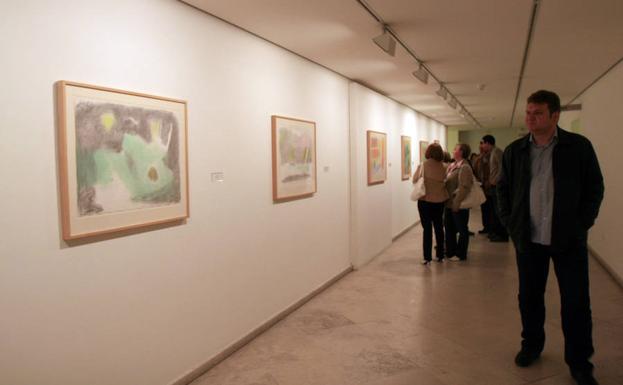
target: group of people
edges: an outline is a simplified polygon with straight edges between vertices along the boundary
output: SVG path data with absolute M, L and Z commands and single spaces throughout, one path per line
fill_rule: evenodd
M 417 183 L 419 179 L 423 177 L 425 188 L 425 195 L 418 200 L 418 211 L 424 231 L 423 238 L 423 259 L 422 264 L 427 265 L 432 262 L 432 236 L 434 231 L 436 242 L 436 261 L 441 262 L 446 258 L 452 261 L 466 261 L 470 232 L 468 227 L 470 208 L 463 204 L 476 183 L 481 183 L 482 179 L 478 178 L 479 173 L 470 160 L 471 149 L 469 145 L 462 143 L 457 144 L 454 149 L 450 160 L 438 143 L 432 143 L 425 150 L 425 161 L 418 167 L 413 177 L 413 183 Z M 496 185 L 489 182 L 498 179 L 490 178 L 487 166 L 487 178 L 489 190 Z M 480 233 L 489 232 L 489 221 L 485 224 L 483 215 L 483 229 Z M 478 159 L 490 156 L 492 152 L 485 154 L 481 154 Z M 494 199 L 488 198 L 484 205 Z M 487 158 L 486 165 L 491 162 Z M 490 134 L 486 136 L 492 138 Z
M 577 385 L 597 385 L 590 359 L 594 352 L 592 337 L 592 322 L 589 289 L 587 234 L 597 217 L 604 192 L 604 183 L 595 151 L 587 138 L 561 129 L 558 125 L 561 109 L 559 96 L 552 91 L 540 90 L 529 96 L 526 107 L 525 122 L 529 134 L 511 143 L 503 152 L 495 147 L 495 139 L 489 135 L 483 137 L 480 146 L 481 154 L 474 161 L 474 167 L 469 163 L 470 149 L 467 144 L 458 144 L 453 151 L 454 163 L 444 163 L 443 151 L 438 144 L 432 144 L 426 149 L 425 159 L 413 177 L 414 184 L 419 178 L 424 178 L 426 194 L 417 201 L 423 231 L 423 264 L 429 264 L 432 259 L 432 227 L 435 231 L 437 260 L 441 262 L 446 257 L 453 260 L 467 260 L 469 209 L 460 206 L 474 184 L 474 171 L 482 183 L 486 194 L 486 201 L 483 205 L 483 233 L 488 233 L 492 242 L 504 242 L 511 238 L 515 247 L 518 272 L 518 299 L 522 325 L 521 348 L 515 357 L 515 365 L 526 368 L 539 359 L 545 343 L 545 305 L 544 296 L 551 259 L 557 277 L 561 303 L 562 328 L 565 339 L 564 358 Z

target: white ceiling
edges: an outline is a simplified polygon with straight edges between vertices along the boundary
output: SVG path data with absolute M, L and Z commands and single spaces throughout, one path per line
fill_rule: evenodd
M 255 0 L 183 0 L 187 3 L 326 67 L 348 78 L 359 82 L 444 124 L 468 129 L 477 127 L 463 118 L 434 92 L 440 87 L 431 77 L 426 86 L 410 75 L 417 67 L 417 61 L 398 44 L 395 58 L 385 54 L 370 40 L 382 32 L 382 27 L 372 14 L 383 20 L 482 126 L 490 129 L 522 126 L 524 105 L 527 96 L 538 89 L 551 89 L 559 94 L 563 104 L 569 103 L 623 57 L 623 0 L 540 0 L 537 7 L 522 82 L 519 81 L 531 24 L 534 0 Z M 479 83 L 484 85 L 484 91 L 478 88 Z M 512 125 L 511 117 L 516 106 Z

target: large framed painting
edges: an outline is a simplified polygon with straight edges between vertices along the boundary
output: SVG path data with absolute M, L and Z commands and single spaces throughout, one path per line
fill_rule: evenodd
M 272 156 L 273 202 L 281 202 L 308 197 L 312 196 L 317 190 L 316 159 L 316 127 L 314 122 L 280 116 L 272 116 Z
M 420 141 L 419 144 L 419 152 L 420 164 L 424 162 L 426 150 L 429 144 L 429 142 L 425 141 Z
M 411 142 L 411 137 L 407 136 L 401 136 L 401 180 L 409 180 L 411 176 L 411 170 L 412 172 L 411 165 L 412 161 Z
M 367 173 L 368 185 L 371 185 L 383 183 L 386 179 L 387 170 L 386 155 L 386 134 L 379 132 L 369 130 L 367 133 Z
M 187 150 L 187 106 L 185 101 L 59 80 L 57 87 L 59 163 L 61 189 L 61 210 L 63 239 L 68 240 L 186 219 L 189 215 Z

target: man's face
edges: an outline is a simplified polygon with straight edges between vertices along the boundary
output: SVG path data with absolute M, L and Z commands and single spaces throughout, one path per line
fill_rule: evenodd
M 479 148 L 481 152 L 484 153 L 489 153 L 491 149 L 492 145 L 486 142 L 482 141 L 481 140 Z
M 480 141 L 479 148 L 480 153 L 486 153 L 487 151 L 485 149 L 486 144 L 482 141 Z
M 559 112 L 551 113 L 550 112 L 547 104 L 528 103 L 526 110 L 525 122 L 528 130 L 534 135 L 542 135 L 554 131 L 557 125 L 559 116 Z

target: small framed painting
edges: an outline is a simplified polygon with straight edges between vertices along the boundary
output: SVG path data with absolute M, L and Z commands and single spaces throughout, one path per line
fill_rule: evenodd
M 426 150 L 429 144 L 429 142 L 425 141 L 420 141 L 419 144 L 419 152 L 420 164 L 424 162 Z
M 187 151 L 187 106 L 185 101 L 66 81 L 57 81 L 58 133 L 62 228 L 63 239 L 68 240 L 186 219 L 189 215 Z
M 401 170 L 402 180 L 409 180 L 411 176 L 411 165 L 412 161 L 411 144 L 411 137 L 407 136 L 401 136 Z
M 312 196 L 317 190 L 316 159 L 316 129 L 315 122 L 279 116 L 272 116 L 272 166 L 273 202 L 280 202 L 303 198 Z
M 387 169 L 386 142 L 386 134 L 379 132 L 369 130 L 367 133 L 367 175 L 368 185 L 381 184 L 386 180 Z

